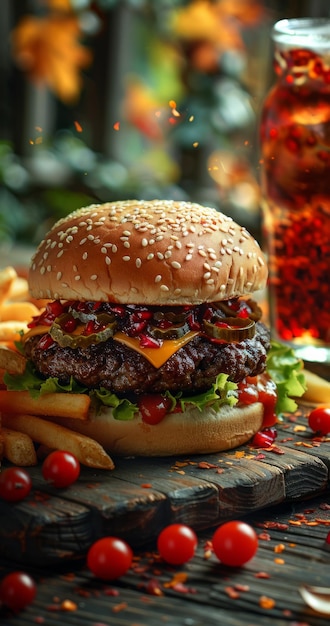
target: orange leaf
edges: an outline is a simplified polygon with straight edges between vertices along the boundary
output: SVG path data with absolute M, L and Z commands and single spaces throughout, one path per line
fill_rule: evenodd
M 78 21 L 75 16 L 60 14 L 43 18 L 27 16 L 22 19 L 12 34 L 12 43 L 13 55 L 17 63 L 28 75 L 30 79 L 38 83 L 45 83 L 63 102 L 70 103 L 75 101 L 79 96 L 82 82 L 80 70 L 91 63 L 91 52 L 79 43 L 81 33 Z

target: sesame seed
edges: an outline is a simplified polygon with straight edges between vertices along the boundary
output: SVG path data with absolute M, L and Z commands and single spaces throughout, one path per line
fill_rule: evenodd
M 148 245 L 148 240 L 145 238 L 143 238 L 141 242 L 142 247 L 147 247 Z
M 87 237 L 88 240 L 93 241 L 95 237 L 94 236 L 93 234 L 89 234 Z
M 138 257 L 137 256 L 135 263 L 137 268 L 140 268 L 142 264 L 142 262 L 140 258 Z
M 105 259 L 105 263 L 108 265 L 112 264 L 111 263 L 111 260 L 108 255 L 107 257 L 106 255 Z
M 150 253 L 149 255 L 148 253 L 147 260 L 152 260 L 154 257 L 155 256 L 154 253 Z
M 58 271 L 60 272 L 57 272 L 56 279 L 59 280 L 62 278 L 62 272 Z
M 131 232 L 127 230 L 125 230 L 124 232 L 123 230 L 123 235 L 129 237 L 131 234 Z
M 74 278 L 75 281 L 79 281 L 81 279 L 80 275 L 76 275 Z
M 107 248 L 104 246 L 101 247 L 101 251 L 103 254 L 107 254 Z
M 203 249 L 199 249 L 198 251 L 199 255 L 203 256 L 204 257 L 208 256 L 207 255 L 206 253 Z
M 205 272 L 203 276 L 204 280 L 209 281 L 207 280 L 211 278 L 211 272 Z
M 264 266 L 264 260 L 260 257 L 258 257 L 258 262 L 260 266 Z
M 57 253 L 57 256 L 56 254 L 57 258 L 60 258 L 63 254 L 63 252 L 65 251 L 61 250 Z
M 171 266 L 175 269 L 181 269 L 181 265 L 180 263 L 176 261 L 172 261 L 171 264 Z
M 163 260 L 164 259 L 164 255 L 160 252 L 157 252 L 157 257 L 159 260 Z
M 226 252 L 228 255 L 232 255 L 233 252 L 232 249 L 228 248 L 226 248 Z
M 97 280 L 98 276 L 95 274 L 94 274 L 90 276 L 90 280 L 94 281 Z
M 126 255 L 124 256 L 123 257 L 123 261 L 127 262 L 130 261 L 130 256 Z
M 125 248 L 130 248 L 130 243 L 128 241 L 124 241 L 124 244 L 123 244 Z
M 116 245 L 114 244 L 110 247 L 112 248 L 112 252 L 115 253 L 116 253 L 118 249 Z
M 82 239 L 81 240 L 79 245 L 84 245 L 86 243 L 87 239 L 86 237 Z
M 153 245 L 155 243 L 155 239 L 151 238 L 149 241 L 149 245 Z
M 205 282 L 209 285 L 213 285 L 215 281 L 214 280 L 213 278 L 210 278 Z
M 162 277 L 161 275 L 157 275 L 155 278 L 155 283 L 159 283 L 161 281 Z
M 185 259 L 186 261 L 190 261 L 192 258 L 192 253 L 191 255 L 190 253 L 186 255 Z
M 161 291 L 166 292 L 170 291 L 169 290 L 168 286 L 167 286 L 163 284 L 160 286 Z
M 167 250 L 164 255 L 165 259 L 169 259 L 172 255 L 172 254 L 171 250 Z

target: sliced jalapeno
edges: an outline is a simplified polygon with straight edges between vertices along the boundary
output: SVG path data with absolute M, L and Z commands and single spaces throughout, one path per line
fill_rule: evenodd
M 213 323 L 203 319 L 203 328 L 208 337 L 225 342 L 226 343 L 239 342 L 243 340 L 253 338 L 255 334 L 255 322 L 249 318 L 227 317 L 220 322 Z
M 55 319 L 55 320 L 50 329 L 49 333 L 54 341 L 55 341 L 62 347 L 66 347 L 75 348 L 82 347 L 84 348 L 92 344 L 96 344 L 106 341 L 114 335 L 117 324 L 113 316 L 106 313 L 97 314 L 95 322 L 95 331 L 88 334 L 84 334 L 86 330 L 86 326 L 78 326 L 76 330 L 72 333 L 65 331 L 64 327 L 72 317 L 70 313 L 65 313 Z M 96 330 L 98 326 L 101 330 Z
M 190 331 L 188 323 L 182 324 L 172 324 L 166 328 L 162 328 L 155 326 L 150 325 L 148 331 L 152 337 L 159 339 L 177 339 L 182 337 Z

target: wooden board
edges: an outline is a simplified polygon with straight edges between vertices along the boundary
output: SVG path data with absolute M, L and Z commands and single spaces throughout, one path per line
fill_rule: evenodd
M 142 546 L 155 539 L 161 528 L 172 522 L 186 523 L 197 530 L 208 528 L 228 519 L 241 518 L 249 513 L 281 503 L 307 499 L 326 491 L 329 485 L 330 453 L 330 438 L 314 439 L 307 423 L 308 407 L 303 407 L 277 427 L 278 435 L 275 446 L 268 450 L 257 449 L 247 445 L 230 452 L 186 458 L 115 458 L 116 468 L 111 472 L 101 472 L 84 468 L 78 481 L 66 490 L 57 490 L 45 484 L 39 467 L 29 469 L 33 482 L 33 491 L 27 499 L 18 504 L 0 503 L 0 557 L 27 564 L 42 565 L 83 558 L 92 542 L 101 536 L 109 534 L 127 539 L 132 546 Z

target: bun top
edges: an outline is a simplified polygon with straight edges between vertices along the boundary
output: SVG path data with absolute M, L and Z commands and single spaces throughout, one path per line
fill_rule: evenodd
M 128 200 L 91 206 L 79 209 L 57 222 L 42 241 L 32 259 L 29 277 L 30 293 L 36 298 L 67 299 L 153 305 L 178 305 L 217 301 L 248 294 L 264 287 L 267 279 L 267 268 L 264 256 L 258 244 L 245 228 L 238 225 L 233 220 L 214 209 L 187 202 L 157 200 L 149 201 Z

